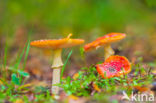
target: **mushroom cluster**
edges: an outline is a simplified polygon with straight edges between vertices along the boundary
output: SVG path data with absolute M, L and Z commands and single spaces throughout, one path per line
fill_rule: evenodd
M 102 46 L 104 47 L 104 53 L 105 61 L 101 64 L 97 64 L 96 67 L 97 72 L 104 78 L 110 78 L 116 76 L 118 76 L 129 73 L 131 70 L 131 66 L 129 62 L 126 58 L 122 56 L 114 55 L 114 51 L 111 47 L 111 43 L 118 41 L 126 37 L 127 36 L 123 33 L 110 33 L 106 35 L 105 36 L 98 38 L 94 41 L 85 45 L 84 47 L 84 51 L 87 52 L 98 48 Z M 69 34 L 67 38 L 59 39 L 58 40 L 54 39 L 46 40 L 41 40 L 33 41 L 29 44 L 32 46 L 40 48 L 48 49 L 52 49 L 53 51 L 53 61 L 52 66 L 53 70 L 52 81 L 52 85 L 51 92 L 54 94 L 58 95 L 59 91 L 59 87 L 55 85 L 60 83 L 60 74 L 63 64 L 61 56 L 62 50 L 63 48 L 67 48 L 82 44 L 85 41 L 82 39 L 71 39 L 72 34 Z M 112 56 L 113 55 L 115 56 Z
M 105 60 L 104 63 L 96 65 L 97 72 L 104 78 L 110 78 L 116 76 L 118 76 L 129 73 L 131 70 L 131 66 L 129 62 L 125 57 L 121 56 L 111 56 L 115 54 L 114 50 L 111 47 L 111 43 L 116 42 L 126 37 L 126 34 L 122 33 L 110 33 L 106 35 L 105 35 L 102 37 L 97 38 L 96 40 L 92 42 L 85 45 L 84 47 L 84 51 L 87 52 L 92 50 L 97 49 L 102 46 L 104 47 L 104 56 Z

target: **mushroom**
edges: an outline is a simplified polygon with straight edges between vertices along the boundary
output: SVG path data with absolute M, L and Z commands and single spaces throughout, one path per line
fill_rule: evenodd
M 53 61 L 52 66 L 53 70 L 52 85 L 51 91 L 52 93 L 57 95 L 59 92 L 59 87 L 57 86 L 53 86 L 56 84 L 60 83 L 60 75 L 61 69 L 63 65 L 62 59 L 61 56 L 62 50 L 63 48 L 67 48 L 82 44 L 83 42 L 84 44 L 84 40 L 82 39 L 73 39 L 69 38 L 73 35 L 71 34 L 69 34 L 67 38 L 60 39 L 56 40 L 57 39 L 41 40 L 33 41 L 29 44 L 32 46 L 40 48 L 48 49 L 52 49 L 53 51 Z
M 97 64 L 96 67 L 97 72 L 104 78 L 106 78 L 117 77 L 121 75 L 128 74 L 131 70 L 131 65 L 128 60 L 128 59 L 123 56 L 114 55 L 116 56 L 111 56 L 105 60 L 105 62 L 101 64 Z
M 110 33 L 102 37 L 98 38 L 94 41 L 85 45 L 84 47 L 84 51 L 86 51 L 86 52 L 91 50 L 99 48 L 100 46 L 104 46 L 104 56 L 106 60 L 109 56 L 110 56 L 114 54 L 114 51 L 111 47 L 111 43 L 118 41 L 126 37 L 126 34 L 122 33 Z

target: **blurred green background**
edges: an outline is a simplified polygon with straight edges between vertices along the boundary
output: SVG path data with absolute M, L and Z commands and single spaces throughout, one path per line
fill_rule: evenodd
M 129 76 L 123 79 L 130 80 L 134 82 L 132 85 L 138 83 L 146 87 L 147 83 L 154 83 L 154 77 L 149 75 L 152 69 L 155 71 L 156 58 L 156 0 L 0 0 L 0 72 L 0 86 L 2 90 L 2 84 L 4 83 L 3 89 L 1 94 L 7 95 L 5 99 L 0 95 L 0 100 L 6 100 L 6 103 L 13 98 L 17 99 L 18 98 L 23 99 L 26 95 L 31 100 L 35 100 L 37 96 L 40 99 L 44 98 L 46 94 L 40 95 L 38 91 L 34 95 L 35 91 L 33 88 L 37 85 L 38 86 L 43 85 L 44 87 L 51 86 L 52 71 L 51 67 L 52 61 L 52 51 L 44 51 L 31 47 L 28 49 L 27 42 L 40 39 L 57 39 L 67 37 L 68 33 L 73 33 L 73 38 L 81 38 L 85 40 L 85 43 L 80 46 L 81 47 L 99 37 L 103 36 L 108 33 L 117 32 L 126 33 L 127 37 L 123 40 L 112 44 L 113 50 L 114 48 L 116 54 L 119 55 L 126 56 L 132 64 L 132 69 L 132 73 L 135 69 L 134 75 L 139 73 L 139 75 L 133 78 Z M 86 69 L 79 69 L 83 67 L 88 67 L 97 63 L 104 61 L 104 49 L 102 48 L 83 54 L 79 47 L 76 47 L 68 49 L 64 49 L 62 55 L 63 61 L 64 63 L 67 59 L 68 54 L 72 51 L 72 54 L 69 59 L 65 68 L 65 72 L 63 73 L 63 77 L 72 76 L 80 70 L 86 78 L 82 79 L 82 82 L 82 83 L 87 84 L 87 91 L 90 91 L 90 86 L 95 83 L 94 79 L 87 78 L 88 73 L 85 74 L 86 71 L 89 72 L 93 70 L 90 68 Z M 115 90 L 113 90 L 114 88 L 121 89 L 117 94 L 121 93 L 125 89 L 120 88 L 121 85 L 129 90 L 129 81 L 124 85 L 125 82 L 121 82 L 121 84 L 118 84 L 121 81 L 114 82 L 115 79 L 110 79 L 110 82 L 106 79 L 107 82 L 101 82 L 106 84 L 106 89 L 101 90 L 107 95 L 97 95 L 96 98 L 98 99 L 109 98 L 110 94 L 106 91 L 111 91 L 111 99 L 119 97 L 114 95 Z M 18 76 L 23 81 L 30 84 L 31 83 L 36 84 L 26 88 L 31 91 L 26 93 L 24 88 L 23 89 L 19 89 L 17 85 L 13 85 L 14 83 L 12 81 L 13 75 L 18 81 Z M 142 69 L 145 68 L 148 72 L 148 76 L 153 81 L 149 81 L 143 73 L 143 78 L 141 78 Z M 24 71 L 30 75 L 29 79 L 22 76 L 18 71 L 19 70 Z M 91 97 L 94 101 L 93 95 L 95 92 L 94 90 L 91 94 Z M 27 52 L 22 50 L 27 46 Z M 2 82 L 3 78 L 9 82 Z M 113 83 L 111 84 L 118 83 L 113 86 L 108 83 Z M 27 56 L 28 50 L 30 51 L 27 59 Z M 92 72 L 91 76 L 96 77 L 92 75 L 95 74 Z M 77 83 L 81 83 L 79 79 Z M 84 88 L 84 86 L 80 86 L 80 88 Z M 83 82 L 85 79 L 88 82 Z M 153 65 L 149 67 L 148 64 Z M 78 88 L 79 84 L 75 87 Z M 17 74 L 17 78 L 15 74 L 15 72 Z M 148 89 L 151 86 L 147 86 Z M 112 90 L 108 88 L 110 86 Z M 136 62 L 136 66 L 133 66 L 135 64 Z M 70 85 L 70 79 L 66 79 L 69 80 Z M 112 96 L 112 92 L 114 96 Z
M 25 46 L 25 44 L 30 37 L 31 40 L 42 39 L 49 39 L 66 37 L 69 33 L 73 33 L 73 38 L 82 38 L 86 40 L 86 43 L 90 42 L 98 37 L 99 37 L 111 32 L 121 32 L 127 34 L 127 38 L 113 45 L 114 50 L 115 48 L 116 54 L 125 55 L 131 60 L 136 56 L 143 56 L 145 59 L 145 61 L 154 61 L 156 56 L 156 1 L 154 0 L 1 0 L 0 3 L 0 45 L 1 57 L 3 57 L 3 51 L 6 44 L 9 48 L 8 52 L 10 56 L 17 54 L 14 52 L 20 49 L 20 48 Z M 98 55 L 103 56 L 102 50 L 98 50 L 94 55 Z M 75 58 L 78 55 L 80 55 L 75 53 Z M 94 57 L 91 53 L 90 56 Z

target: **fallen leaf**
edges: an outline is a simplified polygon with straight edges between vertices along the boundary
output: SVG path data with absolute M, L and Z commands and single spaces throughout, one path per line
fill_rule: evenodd
M 94 82 L 92 85 L 95 91 L 96 90 L 97 92 L 101 92 L 101 90 Z
M 21 99 L 17 99 L 14 103 L 23 103 L 25 102 Z
M 0 84 L 4 84 L 3 83 L 0 79 Z
M 73 95 L 68 96 L 69 99 L 78 100 L 79 98 Z
M 67 103 L 86 103 L 87 99 L 86 101 L 86 98 L 80 98 L 73 95 L 69 95 L 71 96 L 68 96 L 67 101 Z
M 134 90 L 135 89 L 141 92 L 144 92 L 149 90 L 149 88 L 145 87 L 138 86 L 134 86 Z
M 73 76 L 73 79 L 76 80 L 79 76 L 78 72 L 77 74 L 76 72 Z

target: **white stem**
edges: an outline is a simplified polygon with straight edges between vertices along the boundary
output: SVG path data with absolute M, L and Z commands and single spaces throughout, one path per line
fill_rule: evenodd
M 55 84 L 59 84 L 60 82 L 60 72 L 63 65 L 61 57 L 62 49 L 58 49 L 54 50 L 54 55 L 53 59 L 54 57 L 52 66 L 53 70 L 52 81 L 52 85 L 51 92 L 56 95 L 60 94 L 59 93 L 59 87 L 58 86 L 54 86 Z
M 54 50 L 53 54 L 54 54 L 52 68 L 55 69 L 57 67 L 59 67 L 63 65 L 62 58 L 61 57 L 62 49 L 58 49 Z
M 104 46 L 104 55 L 105 61 L 109 56 L 114 55 L 114 50 L 112 49 L 110 44 L 108 44 Z
M 56 68 L 58 69 L 53 69 L 53 73 L 52 84 L 52 89 L 51 89 L 53 94 L 58 95 L 59 93 L 59 87 L 58 86 L 54 86 L 55 84 L 59 84 L 60 82 L 60 74 L 61 68 Z

